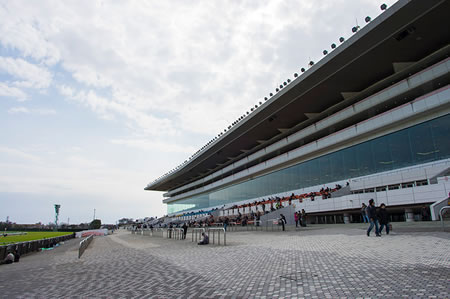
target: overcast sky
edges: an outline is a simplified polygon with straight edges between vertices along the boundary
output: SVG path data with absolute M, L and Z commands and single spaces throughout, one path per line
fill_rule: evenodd
M 0 0 L 0 219 L 21 223 L 51 222 L 54 216 L 53 204 L 61 203 L 60 222 L 78 223 L 92 221 L 94 209 L 97 217 L 105 223 L 112 223 L 123 217 L 161 216 L 166 213 L 166 206 L 162 204 L 162 193 L 142 190 L 148 183 L 179 164 L 263 98 L 310 61 L 320 61 L 324 49 L 330 50 L 330 43 L 337 43 L 340 36 L 349 37 L 356 22 L 363 27 L 366 15 L 374 18 L 380 14 L 380 1 L 368 0 L 352 1 L 348 0 L 200 1 L 7 1 Z M 396 1 L 384 1 L 389 5 Z

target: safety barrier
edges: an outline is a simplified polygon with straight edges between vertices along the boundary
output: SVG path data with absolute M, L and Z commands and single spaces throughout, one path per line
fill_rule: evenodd
M 184 239 L 184 230 L 181 228 L 170 228 L 168 229 L 167 230 L 167 238 L 171 238 L 173 239 L 180 240 Z
M 206 232 L 205 228 L 193 228 L 191 233 L 192 237 L 192 242 L 194 242 L 194 235 L 195 237 L 195 242 L 197 242 L 201 237 L 201 233 L 205 233 Z
M 252 231 L 263 230 L 262 221 L 260 220 L 255 220 L 257 221 L 250 220 L 252 221 L 248 221 L 247 225 L 242 226 L 242 224 L 239 224 L 235 222 L 230 222 L 227 226 L 226 230 L 227 232 L 238 231 L 242 231 L 244 230 L 248 231 Z M 219 224 L 213 226 L 216 226 L 225 228 L 222 223 Z
M 279 231 L 281 228 L 281 227 L 278 222 L 280 220 L 278 219 L 269 219 L 267 220 L 266 221 L 266 231 L 268 231 L 269 227 L 269 223 L 271 223 L 271 228 L 272 232 L 274 229 L 274 225 Z
M 450 206 L 444 206 L 446 207 L 442 207 L 439 212 L 441 224 L 442 225 L 442 229 L 444 229 L 444 225 L 443 214 L 444 210 L 450 209 Z
M 3 260 L 5 258 L 9 251 L 15 251 L 21 255 L 23 255 L 32 252 L 37 251 L 42 248 L 49 248 L 63 241 L 74 238 L 74 233 L 69 235 L 61 236 L 52 238 L 37 240 L 17 243 L 0 246 L 0 260 Z
M 215 236 L 217 232 L 218 238 L 218 245 L 220 245 L 220 234 L 223 233 L 223 243 L 225 247 L 226 245 L 226 230 L 223 228 L 209 228 L 208 231 L 210 243 L 212 238 L 212 244 L 215 244 Z M 211 239 L 211 235 L 212 233 L 212 237 Z
M 78 258 L 81 258 L 82 255 L 89 245 L 93 239 L 93 235 L 91 235 L 81 241 L 79 245 L 79 249 Z

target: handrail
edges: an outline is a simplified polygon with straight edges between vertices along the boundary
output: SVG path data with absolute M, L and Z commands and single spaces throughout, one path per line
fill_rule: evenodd
M 441 213 L 445 210 L 450 209 L 450 206 L 445 206 L 441 208 L 439 212 L 440 216 L 441 226 L 442 224 L 442 229 L 444 229 L 443 213 Z
M 266 231 L 268 231 L 268 225 L 270 221 L 272 222 L 271 229 L 272 227 L 272 232 L 274 227 L 274 222 L 275 220 L 278 228 L 278 220 L 280 219 L 269 219 L 267 220 L 266 221 Z
M 93 235 L 91 235 L 81 241 L 79 245 L 79 249 L 78 258 L 81 258 L 82 255 L 87 248 L 91 242 L 93 238 Z
M 197 242 L 198 238 L 199 232 L 204 232 L 204 233 L 206 232 L 205 228 L 193 228 L 191 233 L 192 237 L 192 242 L 194 242 L 194 233 L 195 235 L 195 242 Z
M 215 244 L 215 232 L 217 232 L 218 236 L 218 245 L 220 245 L 220 233 L 223 232 L 224 238 L 224 246 L 226 246 L 226 230 L 223 228 L 210 228 L 209 227 L 208 232 L 212 231 L 212 236 L 213 244 Z

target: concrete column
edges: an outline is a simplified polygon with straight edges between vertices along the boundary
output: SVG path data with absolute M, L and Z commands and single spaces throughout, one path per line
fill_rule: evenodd
M 414 214 L 412 209 L 408 208 L 406 209 L 405 210 L 405 214 L 406 222 L 413 222 L 414 220 Z
M 344 213 L 343 218 L 344 216 L 344 222 L 345 224 L 349 224 L 350 222 L 350 215 L 348 213 Z
M 320 217 L 316 216 L 316 224 L 319 224 L 319 218 Z

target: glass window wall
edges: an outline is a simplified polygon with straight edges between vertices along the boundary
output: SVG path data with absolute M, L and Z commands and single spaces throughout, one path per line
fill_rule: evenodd
M 274 194 L 316 185 L 331 183 L 337 181 L 400 168 L 443 159 L 450 158 L 450 114 L 442 117 L 390 134 L 332 153 L 259 177 L 215 191 L 190 198 L 181 200 L 168 204 L 168 213 L 197 209 L 205 209 L 211 207 Z

